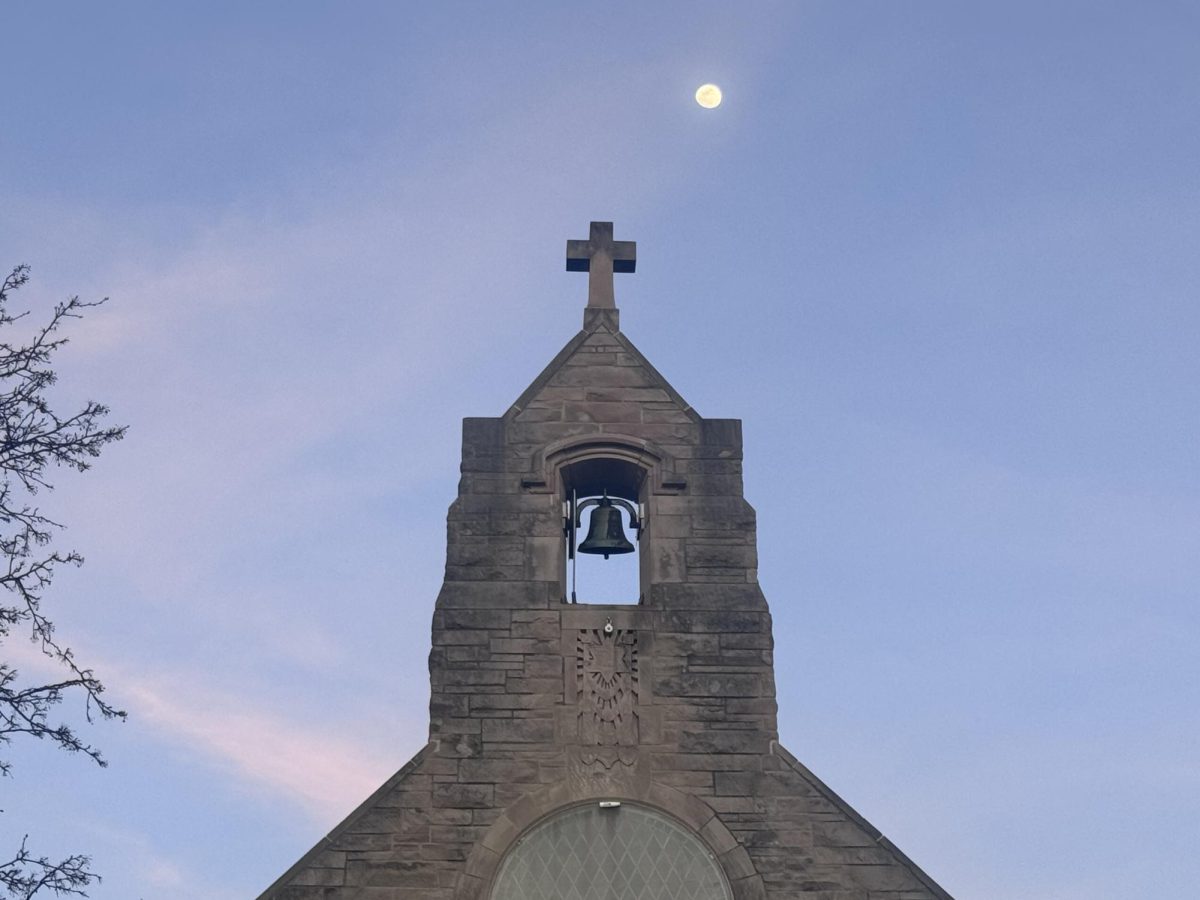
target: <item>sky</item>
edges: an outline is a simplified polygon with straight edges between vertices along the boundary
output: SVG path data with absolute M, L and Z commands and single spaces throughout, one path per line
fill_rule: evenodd
M 960 900 L 1192 900 L 1200 874 L 1196 821 L 1200 811 L 1200 311 L 1200 10 L 1186 2 L 411 3 L 113 3 L 0 4 L 0 269 L 29 263 L 33 279 L 12 301 L 35 319 L 67 296 L 111 300 L 75 325 L 59 363 L 61 405 L 101 399 L 130 431 L 83 475 L 62 470 L 43 502 L 87 565 L 60 574 L 44 602 L 66 644 L 101 676 L 129 721 L 80 726 L 111 766 L 17 742 L 4 749 L 15 768 L 0 787 L 0 845 L 91 854 L 104 880 L 91 897 L 229 900 L 256 896 L 422 746 L 427 728 L 429 623 L 443 571 L 446 509 L 456 494 L 462 417 L 501 415 L 579 328 L 587 278 L 564 270 L 564 244 L 601 219 L 638 245 L 637 274 L 616 276 L 623 331 L 703 416 L 744 420 L 746 497 L 758 510 L 760 579 L 774 616 L 781 739 L 794 754 Z M 32 678 L 53 676 L 23 640 L 2 648 Z M 704 111 L 691 98 L 704 81 L 722 86 L 724 104 Z

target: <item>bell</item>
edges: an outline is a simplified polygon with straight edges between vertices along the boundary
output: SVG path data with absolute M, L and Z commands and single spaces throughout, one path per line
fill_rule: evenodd
M 592 511 L 587 538 L 578 546 L 578 552 L 592 554 L 602 554 L 606 560 L 610 554 L 621 554 L 633 552 L 636 548 L 627 540 L 622 524 L 620 510 L 605 496 Z

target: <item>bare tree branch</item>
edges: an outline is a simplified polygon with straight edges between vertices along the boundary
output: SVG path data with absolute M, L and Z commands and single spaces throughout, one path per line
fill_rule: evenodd
M 83 855 L 72 855 L 54 863 L 45 857 L 35 857 L 27 849 L 27 834 L 13 858 L 0 864 L 0 887 L 4 888 L 10 897 L 28 900 L 44 889 L 52 892 L 58 896 L 87 896 L 84 889 L 93 882 L 100 882 L 100 877 L 90 871 L 91 858 Z
M 32 500 L 41 491 L 53 490 L 49 470 L 60 466 L 85 472 L 106 445 L 123 437 L 126 428 L 104 425 L 109 408 L 89 399 L 80 410 L 63 416 L 51 406 L 45 392 L 58 381 L 52 363 L 55 355 L 69 340 L 60 334 L 65 324 L 105 301 L 84 302 L 75 297 L 56 305 L 50 318 L 24 342 L 0 341 L 0 555 L 0 626 L 0 643 L 21 631 L 48 657 L 60 665 L 64 676 L 48 684 L 22 685 L 16 668 L 0 659 L 0 746 L 22 737 L 43 740 L 67 752 L 83 754 L 101 766 L 107 765 L 99 750 L 81 739 L 67 723 L 51 721 L 51 712 L 68 696 L 82 696 L 86 718 L 124 719 L 127 714 L 103 699 L 104 686 L 91 669 L 78 664 L 70 648 L 56 640 L 54 624 L 42 610 L 42 598 L 60 565 L 80 566 L 84 559 L 73 550 L 59 551 L 49 546 L 61 525 L 42 513 Z M 90 857 L 74 854 L 56 863 L 28 851 L 25 839 L 12 859 L 0 863 L 0 887 L 12 898 L 27 900 L 40 892 L 86 896 L 85 888 L 100 878 L 90 871 Z M 26 317 L 27 313 L 12 314 L 7 305 L 11 294 L 28 281 L 29 268 L 21 264 L 6 277 L 0 290 L 0 330 Z M 10 762 L 0 758 L 0 776 L 9 774 Z

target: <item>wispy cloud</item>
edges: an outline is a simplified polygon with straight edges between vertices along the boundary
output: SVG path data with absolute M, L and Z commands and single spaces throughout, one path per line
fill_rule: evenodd
M 186 751 L 236 782 L 274 795 L 303 809 L 316 822 L 324 825 L 345 815 L 406 761 L 365 738 L 304 721 L 294 721 L 248 702 L 244 695 L 218 691 L 202 685 L 198 677 L 175 673 L 138 671 L 101 661 L 96 664 L 109 683 L 120 686 L 111 700 L 126 709 L 133 723 L 149 729 L 165 742 Z M 52 662 L 26 642 L 18 641 L 4 645 L 5 658 L 32 677 L 60 674 Z M 410 734 L 423 734 L 423 729 L 409 728 Z M 416 751 L 419 738 L 410 749 Z
M 229 775 L 292 800 L 323 824 L 343 816 L 382 783 L 404 760 L 370 747 L 361 740 L 322 732 L 309 722 L 296 723 L 262 710 L 247 708 L 243 698 L 211 695 L 194 688 L 125 675 L 122 680 L 122 693 L 131 699 L 131 711 L 174 744 L 181 744 L 227 771 Z
M 133 829 L 114 825 L 110 822 L 94 821 L 88 824 L 87 831 L 106 847 L 105 855 L 112 860 L 103 866 L 100 872 L 102 889 L 118 874 L 113 867 L 118 866 L 127 871 L 120 872 L 120 877 L 139 885 L 139 897 L 157 900 L 233 900 L 244 895 L 232 890 L 224 889 L 214 884 L 211 875 L 196 870 L 162 852 L 151 836 Z

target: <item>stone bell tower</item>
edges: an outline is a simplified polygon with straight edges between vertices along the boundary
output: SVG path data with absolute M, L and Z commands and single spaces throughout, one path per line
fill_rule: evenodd
M 770 613 L 757 581 L 755 513 L 743 497 L 740 420 L 701 418 L 621 332 L 613 292 L 613 272 L 634 272 L 635 243 L 614 240 L 611 222 L 592 222 L 589 240 L 567 242 L 567 269 L 590 273 L 583 327 L 501 417 L 464 419 L 461 484 L 448 513 L 446 573 L 433 615 L 429 742 L 418 754 L 264 893 L 259 900 L 792 900 L 948 900 L 949 895 L 778 743 Z M 636 530 L 640 599 L 636 605 L 573 603 L 567 579 L 579 500 L 608 496 Z

